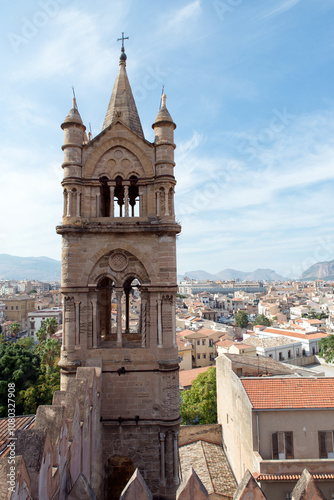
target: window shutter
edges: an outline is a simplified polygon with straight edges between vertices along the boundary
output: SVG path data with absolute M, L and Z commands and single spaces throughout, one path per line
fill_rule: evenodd
M 291 432 L 285 432 L 285 436 L 286 454 L 286 458 L 289 459 L 293 459 L 293 433 Z
M 320 431 L 318 432 L 319 442 L 319 454 L 320 458 L 327 458 L 326 443 L 326 432 Z
M 277 433 L 273 433 L 272 436 L 272 453 L 273 459 L 278 459 L 278 438 Z

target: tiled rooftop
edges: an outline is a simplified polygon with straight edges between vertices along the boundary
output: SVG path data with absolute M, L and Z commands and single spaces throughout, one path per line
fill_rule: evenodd
M 188 470 L 193 467 L 209 494 L 223 495 L 221 497 L 232 499 L 237 486 L 233 475 L 222 447 L 219 445 L 200 440 L 183 446 L 179 448 L 181 470 L 183 478 L 187 474 Z
M 212 367 L 213 366 L 207 366 L 205 367 L 196 368 L 189 370 L 181 370 L 179 373 L 179 384 L 183 387 L 190 387 L 192 383 L 197 377 L 200 373 L 206 372 L 208 369 Z
M 327 377 L 325 378 L 280 378 L 266 379 L 242 379 L 241 381 L 251 403 L 254 409 L 266 409 L 329 408 L 334 408 L 334 378 Z
M 280 337 L 263 337 L 253 336 L 248 338 L 243 341 L 245 344 L 263 348 L 280 346 L 289 344 L 293 344 L 297 342 L 299 342 L 295 339 L 289 338 L 284 336 Z
M 8 429 L 8 418 L 0 418 L 0 456 L 6 456 L 10 450 L 6 447 L 10 441 Z M 15 431 L 25 429 L 31 429 L 34 425 L 36 415 L 29 415 L 27 416 L 19 416 L 15 417 Z

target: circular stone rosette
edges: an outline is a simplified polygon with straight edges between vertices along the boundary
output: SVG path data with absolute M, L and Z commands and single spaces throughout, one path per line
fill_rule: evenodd
M 118 253 L 115 253 L 110 257 L 109 262 L 110 268 L 114 271 L 119 272 L 125 270 L 128 265 L 128 257 L 124 254 L 120 252 L 116 252 Z

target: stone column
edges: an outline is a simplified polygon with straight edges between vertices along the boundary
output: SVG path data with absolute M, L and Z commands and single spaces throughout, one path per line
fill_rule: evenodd
M 142 344 L 141 342 L 142 347 L 146 347 L 146 342 L 147 342 L 146 338 L 147 332 L 147 298 L 143 296 L 143 292 L 141 295 L 141 326 Z
M 64 190 L 63 195 L 64 196 L 63 201 L 64 202 L 63 209 L 63 215 L 66 216 L 67 214 L 67 200 L 68 194 L 66 190 Z
M 67 216 L 71 216 L 71 209 L 72 195 L 72 191 L 68 191 L 67 200 Z
M 178 445 L 178 432 L 173 432 L 173 454 L 174 458 L 173 463 L 173 480 L 174 484 L 179 484 L 179 464 Z
M 174 348 L 175 347 L 177 346 L 176 339 L 176 307 L 175 300 L 173 297 L 172 308 L 172 336 L 173 340 L 172 340 Z
M 159 434 L 160 444 L 160 480 L 162 485 L 165 486 L 166 484 L 165 462 L 165 433 L 160 432 Z
M 170 194 L 171 192 L 171 215 L 174 216 L 175 216 L 174 198 L 174 189 L 171 189 Z
M 96 195 L 96 217 L 100 217 L 100 206 L 101 208 L 100 199 L 101 195 L 100 192 L 97 192 Z
M 157 197 L 156 202 L 156 214 L 159 218 L 160 214 L 161 216 L 160 211 L 160 193 L 161 195 L 160 191 L 157 191 L 156 196 Z
M 74 333 L 75 332 L 71 333 L 75 328 L 74 300 L 73 297 L 68 297 L 68 296 L 64 298 L 64 338 L 65 350 L 70 351 L 74 351 L 74 341 L 75 343 Z
M 97 348 L 97 298 L 95 297 L 93 297 L 91 301 L 92 307 L 92 346 L 93 348 Z
M 126 307 L 125 324 L 125 333 L 129 333 L 130 329 L 129 331 L 130 310 L 129 297 L 131 289 L 127 288 L 124 290 L 125 294 L 125 303 Z
M 110 217 L 114 217 L 114 186 L 110 186 Z
M 139 217 L 143 217 L 143 192 L 140 188 L 139 190 L 139 202 L 138 200 L 139 206 Z
M 124 196 L 125 212 L 124 216 L 127 217 L 129 217 L 129 188 L 126 184 L 124 187 Z
M 117 308 L 117 346 L 120 347 L 122 346 L 122 302 L 121 304 L 123 291 L 124 290 L 120 289 L 114 291 L 116 292 Z
M 162 301 L 159 293 L 157 301 L 157 320 L 158 340 L 158 347 L 163 347 L 162 328 L 162 316 L 161 318 Z
M 75 346 L 79 346 L 80 344 L 80 302 L 75 302 Z
M 164 196 L 165 194 L 165 211 L 164 215 L 167 216 L 169 216 L 169 194 L 168 189 L 165 189 Z
M 79 192 L 77 192 L 76 209 L 76 216 L 79 217 L 81 216 L 81 193 Z

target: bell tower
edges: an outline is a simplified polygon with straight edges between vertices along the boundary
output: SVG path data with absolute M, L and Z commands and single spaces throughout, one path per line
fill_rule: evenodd
M 116 500 L 134 470 L 138 468 L 156 499 L 174 499 L 179 482 L 178 444 L 179 414 L 178 358 L 175 333 L 176 267 L 176 236 L 181 230 L 174 213 L 174 133 L 175 125 L 166 107 L 166 96 L 162 95 L 162 105 L 153 124 L 155 138 L 153 144 L 145 139 L 126 71 L 126 57 L 123 38 L 118 73 L 101 132 L 94 139 L 87 135 L 74 98 L 72 108 L 61 126 L 64 131 L 64 178 L 62 182 L 64 197 L 63 221 L 56 231 L 62 236 L 62 291 L 64 308 L 64 326 L 61 356 L 61 388 L 65 389 L 69 378 L 74 377 L 78 366 L 97 366 L 102 368 L 101 415 L 102 455 L 101 472 L 104 488 L 100 498 Z

